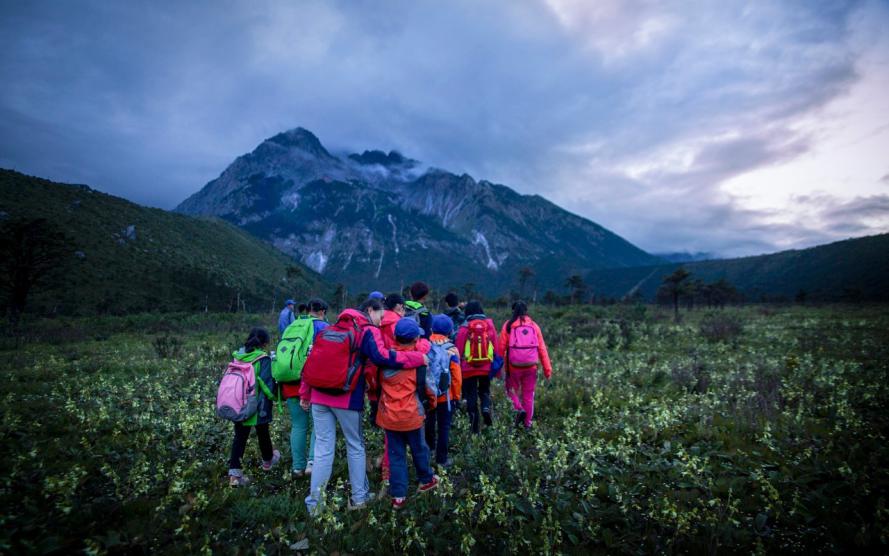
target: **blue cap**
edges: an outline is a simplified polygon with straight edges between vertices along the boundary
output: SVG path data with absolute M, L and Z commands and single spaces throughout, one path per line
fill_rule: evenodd
M 376 299 L 381 300 L 381 301 L 385 299 L 385 295 L 381 292 L 378 291 L 374 291 L 369 294 L 368 298 L 371 299 Z
M 452 319 L 448 316 L 443 314 L 433 315 L 431 329 L 433 333 L 440 334 L 448 336 L 452 333 L 454 324 Z
M 397 339 L 412 340 L 417 338 L 423 335 L 423 331 L 415 320 L 411 318 L 401 318 L 396 324 L 394 330 L 394 334 Z
M 290 305 L 296 304 L 295 303 L 295 301 L 291 299 L 287 299 L 285 302 L 285 306 Z

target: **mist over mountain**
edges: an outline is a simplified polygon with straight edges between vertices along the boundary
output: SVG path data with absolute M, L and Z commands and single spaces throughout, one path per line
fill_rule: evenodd
M 218 216 L 239 226 L 330 279 L 354 289 L 385 289 L 422 279 L 441 289 L 471 283 L 485 293 L 498 293 L 516 285 L 519 268 L 529 267 L 534 271 L 533 286 L 543 289 L 562 287 L 567 276 L 597 269 L 650 265 L 663 262 L 601 226 L 569 212 L 537 195 L 520 195 L 509 187 L 434 168 L 428 168 L 396 151 L 371 150 L 342 156 L 333 155 L 312 132 L 299 127 L 267 139 L 251 152 L 237 158 L 222 174 L 177 206 L 177 211 L 194 215 Z

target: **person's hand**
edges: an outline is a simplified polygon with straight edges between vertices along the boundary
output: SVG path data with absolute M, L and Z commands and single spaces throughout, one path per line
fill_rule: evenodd
M 310 401 L 309 400 L 301 399 L 300 402 L 300 406 L 304 411 L 308 411 L 310 409 L 311 405 Z

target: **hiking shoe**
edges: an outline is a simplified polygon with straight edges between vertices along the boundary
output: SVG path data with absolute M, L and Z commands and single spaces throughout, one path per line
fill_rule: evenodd
M 489 410 L 487 411 L 482 411 L 482 417 L 485 425 L 488 426 L 492 426 L 492 418 L 491 411 Z
M 310 475 L 312 474 L 313 466 L 313 461 L 308 461 L 307 465 L 304 471 L 305 475 Z
M 516 411 L 515 416 L 514 423 L 516 427 L 523 426 L 527 413 L 523 410 L 519 410 L 521 411 Z
M 249 477 L 245 477 L 240 469 L 229 469 L 229 486 L 234 487 L 244 486 L 250 483 Z
M 443 468 L 447 469 L 451 467 L 453 465 L 453 461 L 449 456 L 445 462 L 436 462 L 436 465 Z
M 268 471 L 272 469 L 281 459 L 281 455 L 280 451 L 276 449 L 277 450 L 273 450 L 273 456 L 271 460 L 262 462 L 262 470 Z
M 437 475 L 433 475 L 432 479 L 428 483 L 418 486 L 418 492 L 422 493 L 427 492 L 433 490 L 438 486 L 439 482 L 439 478 Z
M 391 500 L 391 505 L 393 510 L 401 510 L 405 506 L 406 502 L 406 497 L 393 497 Z
M 376 497 L 376 493 L 369 492 L 366 499 L 362 502 L 358 504 L 353 504 L 350 497 L 347 510 L 351 511 L 360 510 L 366 508 L 370 502 L 372 502 Z
M 291 474 L 291 478 L 296 479 L 297 479 L 305 477 L 306 473 L 304 470 L 299 470 L 293 469 Z
M 525 432 L 530 433 L 531 433 L 533 429 L 533 425 L 531 424 L 527 424 L 529 425 L 525 425 L 524 428 Z

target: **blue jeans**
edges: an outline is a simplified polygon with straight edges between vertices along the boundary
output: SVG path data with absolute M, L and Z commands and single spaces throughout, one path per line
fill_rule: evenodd
M 428 447 L 435 447 L 435 459 L 436 463 L 442 465 L 446 463 L 448 459 L 449 431 L 451 424 L 451 414 L 448 401 L 443 402 L 439 402 L 433 415 L 428 415 L 425 424 L 425 439 Z
M 431 481 L 433 477 L 429 461 L 429 449 L 425 441 L 422 427 L 411 431 L 385 431 L 387 437 L 390 468 L 390 496 L 397 498 L 407 497 L 408 484 L 408 472 L 406 454 L 407 447 L 409 444 L 419 484 L 425 484 Z
M 311 417 L 310 410 L 303 410 L 300 404 L 299 398 L 287 398 L 287 404 L 290 412 L 291 420 L 291 430 L 290 437 L 292 460 L 292 469 L 295 471 L 302 471 L 306 469 L 307 465 L 307 461 L 314 462 L 315 433 L 314 426 L 311 426 Z M 308 433 L 310 427 L 312 428 L 309 440 L 309 450 L 307 454 L 306 450 L 306 444 Z
M 361 412 L 352 410 L 335 408 L 318 404 L 312 404 L 312 417 L 316 433 L 315 456 L 309 494 L 304 501 L 311 515 L 321 501 L 324 489 L 331 476 L 336 442 L 336 424 L 339 423 L 346 440 L 347 455 L 352 503 L 357 505 L 367 502 L 369 495 L 369 486 L 366 474 L 366 459 L 361 422 Z

